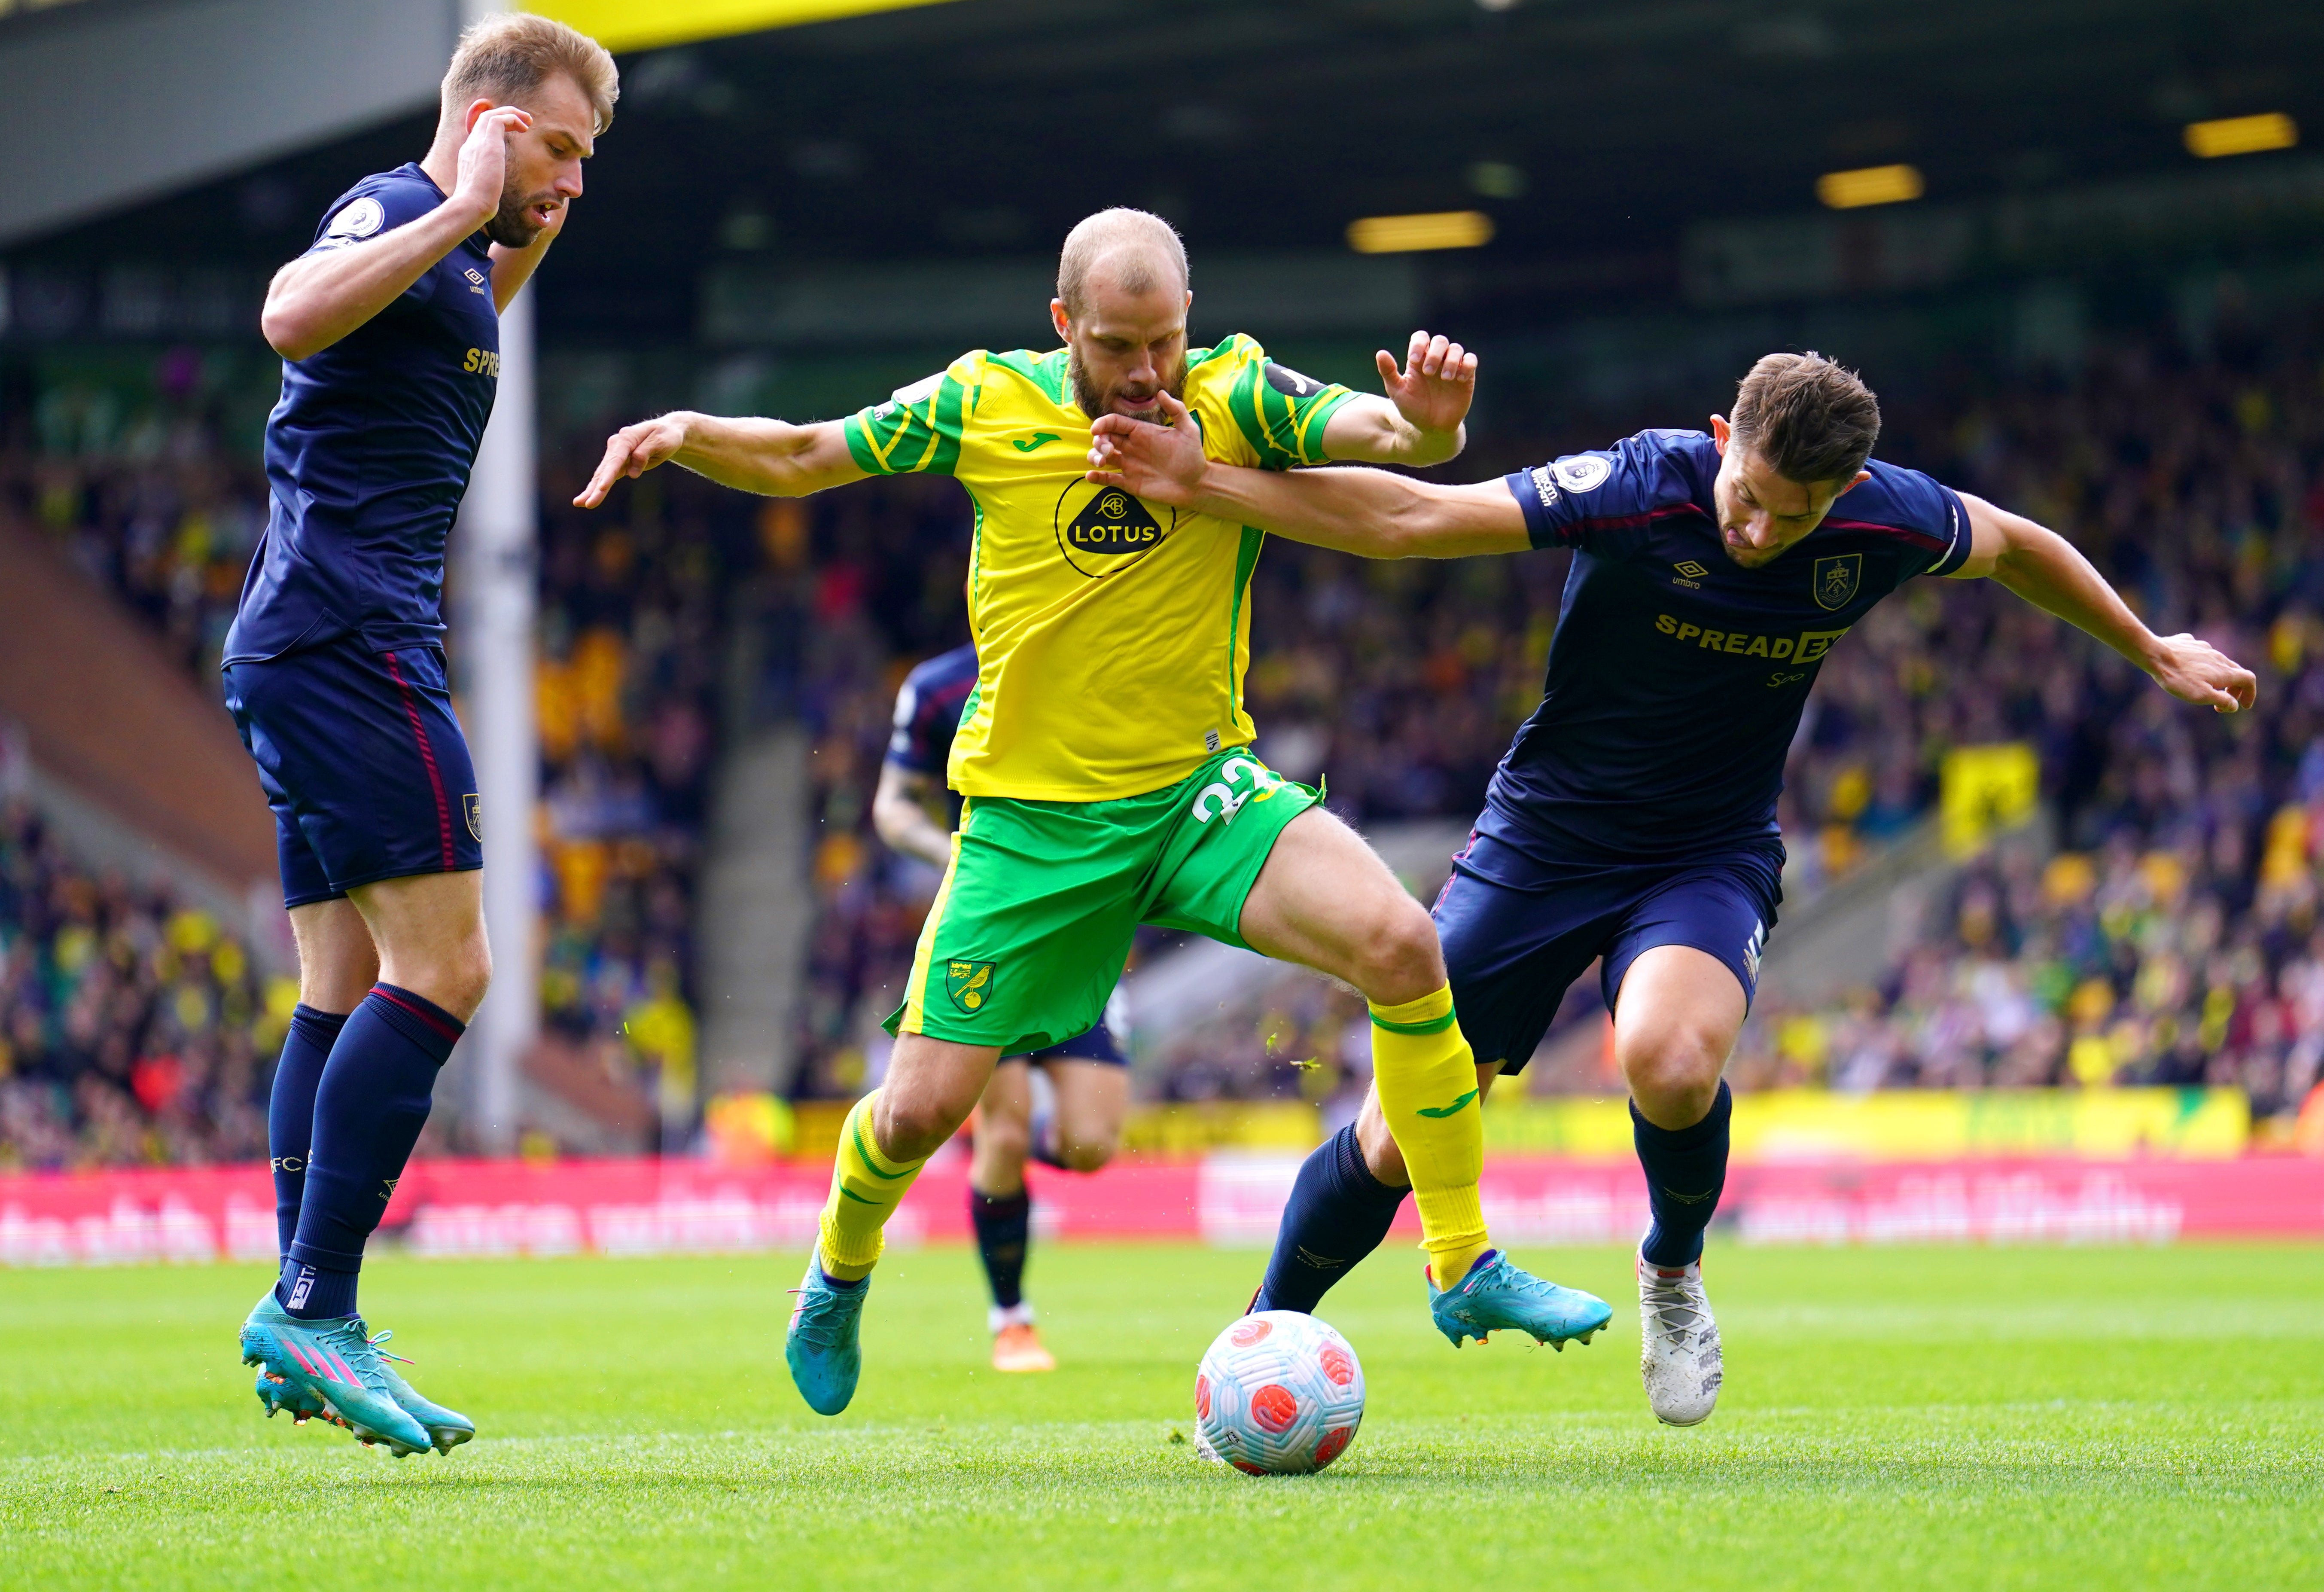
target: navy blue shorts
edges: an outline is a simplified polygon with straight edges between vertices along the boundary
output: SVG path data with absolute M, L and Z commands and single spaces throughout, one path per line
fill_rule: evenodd
M 1128 1060 L 1106 1023 L 1102 1020 L 1096 1026 L 1078 1036 L 1037 1052 L 1003 1058 L 1010 1060 L 1025 1060 L 1037 1063 L 1055 1060 L 1087 1060 L 1117 1066 L 1128 1066 Z
M 1462 852 L 1434 910 L 1461 1026 L 1480 1062 L 1500 1060 L 1507 1075 L 1520 1071 L 1536 1051 L 1569 986 L 1594 959 L 1602 958 L 1600 986 L 1610 1012 L 1630 965 L 1647 949 L 1675 944 L 1702 950 L 1726 964 L 1752 999 L 1766 937 L 1776 921 L 1782 861 L 1780 847 L 1749 847 L 1674 864 L 1551 864 L 1486 835 L 1474 834 Z
M 481 822 L 474 767 L 447 690 L 444 650 L 431 645 L 374 653 L 352 636 L 272 659 L 229 664 L 224 671 L 226 699 L 274 814 L 285 902 L 290 908 L 345 896 L 351 888 L 389 878 L 481 868 Z

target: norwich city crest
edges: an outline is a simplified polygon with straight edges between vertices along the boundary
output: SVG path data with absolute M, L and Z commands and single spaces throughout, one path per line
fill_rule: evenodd
M 973 1014 L 983 1009 L 992 995 L 995 971 L 993 963 L 990 961 L 948 960 L 945 971 L 945 986 L 948 995 L 962 1011 Z
M 1813 595 L 1820 606 L 1827 610 L 1837 610 L 1845 606 L 1857 597 L 1860 585 L 1862 554 L 1853 553 L 1817 559 L 1812 571 Z

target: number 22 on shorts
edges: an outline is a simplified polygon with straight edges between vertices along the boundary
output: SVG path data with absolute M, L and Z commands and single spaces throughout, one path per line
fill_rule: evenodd
M 1255 797 L 1263 801 L 1283 784 L 1281 777 L 1250 757 L 1237 756 L 1229 759 L 1220 767 L 1221 781 L 1205 785 L 1195 796 L 1191 811 L 1197 821 L 1206 823 L 1215 817 L 1230 822 L 1244 802 Z M 1233 788 L 1236 782 L 1247 775 L 1250 787 L 1240 792 Z

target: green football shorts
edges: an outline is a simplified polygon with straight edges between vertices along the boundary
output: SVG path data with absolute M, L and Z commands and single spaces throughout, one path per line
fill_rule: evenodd
M 1188 930 L 1240 948 L 1242 907 L 1284 825 L 1320 800 L 1318 791 L 1278 776 L 1247 748 L 1229 748 L 1176 784 L 1144 795 L 1092 803 L 975 797 L 966 803 L 945 876 L 924 925 L 904 1003 L 886 1022 L 887 1031 L 999 1047 L 1005 1055 L 1038 1051 L 1094 1027 L 1125 966 L 1135 930 L 1142 923 Z

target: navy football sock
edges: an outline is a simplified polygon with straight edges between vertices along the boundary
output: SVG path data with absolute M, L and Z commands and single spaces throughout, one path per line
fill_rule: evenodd
M 296 1233 L 313 1129 L 315 1097 L 325 1063 L 346 1020 L 346 1014 L 327 1014 L 302 1004 L 295 1005 L 272 1083 L 268 1108 L 268 1135 L 272 1178 L 277 1200 L 278 1260 L 285 1258 Z
M 1703 1245 L 1703 1233 L 1716 1209 L 1729 1159 L 1731 1092 L 1722 1078 L 1711 1107 L 1701 1122 L 1674 1132 L 1657 1127 L 1640 1115 L 1634 1102 L 1630 1106 L 1636 1149 L 1648 1188 L 1652 1223 L 1641 1246 L 1641 1255 L 1649 1264 L 1677 1268 L 1699 1260 Z
M 1029 1195 L 1025 1189 L 1008 1196 L 987 1196 L 971 1186 L 967 1194 L 971 1220 L 995 1305 L 1006 1310 L 1022 1303 L 1022 1277 L 1026 1263 L 1029 1226 Z
M 1381 1245 L 1409 1189 L 1381 1184 L 1366 1164 L 1352 1123 L 1322 1144 L 1303 1162 L 1286 1206 L 1276 1243 L 1254 1309 L 1312 1312 L 1326 1292 L 1352 1266 Z
M 435 1078 L 465 1029 L 461 1022 L 416 994 L 383 984 L 376 985 L 346 1023 L 323 1071 L 316 1097 L 313 1135 L 298 1234 L 289 1248 L 280 1291 L 286 1310 L 301 1317 L 354 1314 L 355 1285 L 365 1242 L 380 1220 L 429 1112 Z

